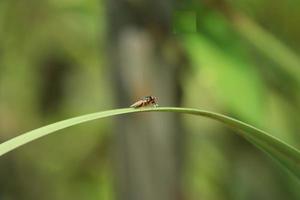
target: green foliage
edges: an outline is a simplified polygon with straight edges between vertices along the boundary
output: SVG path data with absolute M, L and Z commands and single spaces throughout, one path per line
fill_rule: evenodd
M 300 40 L 299 18 L 300 1 L 243 0 L 239 1 L 210 1 L 177 1 L 172 21 L 174 37 L 183 43 L 192 68 L 185 67 L 182 71 L 183 106 L 195 107 L 199 106 L 238 118 L 264 130 L 299 149 L 300 97 L 300 74 L 299 70 Z M 2 0 L 0 4 L 0 137 L 2 142 L 25 130 L 51 123 L 55 120 L 68 118 L 69 113 L 88 113 L 100 108 L 107 109 L 114 106 L 114 102 L 111 77 L 108 73 L 107 51 L 103 48 L 111 42 L 106 39 L 106 7 L 103 1 L 94 0 L 80 1 L 39 1 L 35 0 L 23 1 Z M 111 126 L 105 119 L 99 122 L 64 130 L 64 134 L 43 139 L 1 158 L 0 163 L 1 190 L 0 199 L 113 199 L 114 166 L 106 160 L 112 159 L 109 155 L 110 144 Z M 275 167 L 261 154 L 234 135 L 223 134 L 230 131 L 212 121 L 186 117 L 184 121 L 184 157 L 182 161 L 184 182 L 183 192 L 187 199 L 225 200 L 230 199 L 271 199 L 276 200 L 287 199 L 296 200 L 300 198 L 299 183 L 280 173 L 280 168 Z M 58 108 L 49 112 L 44 112 L 40 109 L 41 93 L 47 93 L 41 82 L 46 80 L 47 73 L 43 72 L 45 61 L 56 58 L 71 61 L 71 67 L 62 86 L 63 96 Z M 225 2 L 236 10 L 222 10 L 219 3 Z M 242 18 L 227 18 L 222 11 L 233 16 L 242 16 Z M 208 8 L 205 2 L 212 2 Z M 30 184 L 22 180 L 31 180 Z M 37 184 L 40 192 L 36 193 Z M 57 57 L 52 57 L 53 51 Z
M 207 111 L 195 109 L 187 108 L 165 107 L 161 107 L 157 108 L 146 108 L 138 109 L 128 108 L 112 110 L 94 113 L 80 116 L 68 119 L 33 130 L 23 134 L 8 141 L 1 144 L 0 147 L 0 156 L 19 147 L 20 146 L 57 131 L 68 127 L 93 120 L 101 118 L 109 117 L 124 114 L 142 112 L 172 112 L 188 114 L 197 115 L 213 119 L 221 122 L 236 130 L 246 139 L 270 155 L 274 159 L 280 163 L 296 176 L 300 179 L 300 152 L 296 149 L 283 142 L 267 133 L 247 124 L 224 115 Z

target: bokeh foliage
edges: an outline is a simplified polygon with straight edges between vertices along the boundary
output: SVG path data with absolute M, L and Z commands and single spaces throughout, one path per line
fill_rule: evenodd
M 231 115 L 274 134 L 283 140 L 299 148 L 300 116 L 300 70 L 299 66 L 300 44 L 300 1 L 245 0 L 241 1 L 223 0 L 191 1 L 176 3 L 174 13 L 174 35 L 183 45 L 190 61 L 190 66 L 185 66 L 181 81 L 184 92 L 184 105 L 190 107 L 203 108 Z M 25 131 L 72 116 L 112 108 L 114 99 L 110 85 L 113 80 L 108 77 L 105 47 L 105 2 L 96 0 L 41 0 L 1 0 L 0 5 L 0 141 L 4 141 Z M 0 163 L 0 199 L 114 199 L 114 177 L 110 153 L 112 145 L 110 136 L 112 126 L 110 120 L 99 123 L 95 122 L 78 127 L 67 129 L 68 134 L 54 135 L 35 142 L 1 158 Z M 184 195 L 189 199 L 225 200 L 230 199 L 300 199 L 299 183 L 279 168 L 267 157 L 255 148 L 234 135 L 226 128 L 209 121 L 195 122 L 193 118 L 185 117 L 186 141 L 184 156 L 183 181 Z M 198 130 L 203 130 L 199 136 Z

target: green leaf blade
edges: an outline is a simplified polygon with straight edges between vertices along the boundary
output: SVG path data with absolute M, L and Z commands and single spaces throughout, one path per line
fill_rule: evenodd
M 167 107 L 159 107 L 155 108 L 140 108 L 142 109 L 126 108 L 118 109 L 88 114 L 68 119 L 51 124 L 25 133 L 12 139 L 0 144 L 0 156 L 1 156 L 21 146 L 37 139 L 65 128 L 93 120 L 125 114 L 141 112 L 171 112 L 196 115 L 209 118 L 221 122 L 238 131 L 239 134 L 269 155 L 287 169 L 299 179 L 300 179 L 300 151 L 265 132 L 245 123 L 221 114 L 203 110 L 187 108 Z

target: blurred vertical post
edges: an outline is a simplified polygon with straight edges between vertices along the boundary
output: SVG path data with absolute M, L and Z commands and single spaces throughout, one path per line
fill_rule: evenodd
M 108 61 L 111 74 L 111 82 L 116 100 L 116 104 L 120 107 L 127 107 L 141 96 L 154 95 L 159 97 L 159 104 L 166 106 L 179 106 L 181 101 L 180 76 L 180 70 L 184 61 L 181 48 L 172 35 L 171 28 L 171 22 L 173 6 L 173 0 L 148 0 L 132 1 L 118 0 L 107 0 L 107 24 L 108 28 L 107 37 Z M 172 200 L 180 198 L 180 151 L 181 137 L 180 133 L 181 127 L 179 116 L 172 114 L 143 113 L 117 119 L 115 130 L 115 166 L 117 181 L 118 199 L 127 200 Z

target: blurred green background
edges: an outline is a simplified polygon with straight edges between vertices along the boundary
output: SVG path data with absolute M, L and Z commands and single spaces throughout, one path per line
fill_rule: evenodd
M 199 108 L 227 114 L 260 128 L 300 149 L 300 1 L 242 0 L 237 1 L 231 0 L 140 1 L 100 0 L 0 0 L 0 141 L 2 142 L 29 130 L 60 120 L 82 114 L 131 105 L 141 95 L 158 95 L 162 106 L 178 106 Z M 124 170 L 118 169 L 122 157 L 128 158 L 131 151 L 117 151 L 124 120 L 121 116 L 116 123 L 114 119 L 101 120 L 67 129 L 24 146 L 0 158 L 0 200 L 30 199 L 92 199 L 158 199 L 151 196 L 155 191 L 149 178 L 143 178 L 141 188 L 121 189 L 135 183 L 136 171 L 146 174 L 148 164 L 135 165 L 127 164 L 129 175 L 123 176 Z M 300 184 L 267 156 L 220 124 L 205 119 L 201 120 L 186 115 L 174 120 L 174 116 L 164 115 L 162 120 L 167 120 L 166 127 L 180 121 L 180 128 L 169 128 L 162 132 L 174 138 L 173 153 L 163 153 L 164 149 L 158 148 L 163 160 L 170 160 L 166 170 L 176 167 L 172 173 L 177 184 L 168 191 L 160 191 L 168 196 L 161 199 L 199 200 L 265 200 L 300 199 Z M 165 173 L 158 168 L 154 169 L 150 179 L 159 180 Z M 142 157 L 147 160 L 149 154 L 160 155 L 150 149 Z M 130 126 L 148 123 L 139 121 L 129 121 Z M 152 140 L 153 150 L 161 144 Z M 151 158 L 150 163 L 161 162 Z M 130 129 L 124 128 L 124 136 Z M 138 145 L 134 151 L 140 152 Z

